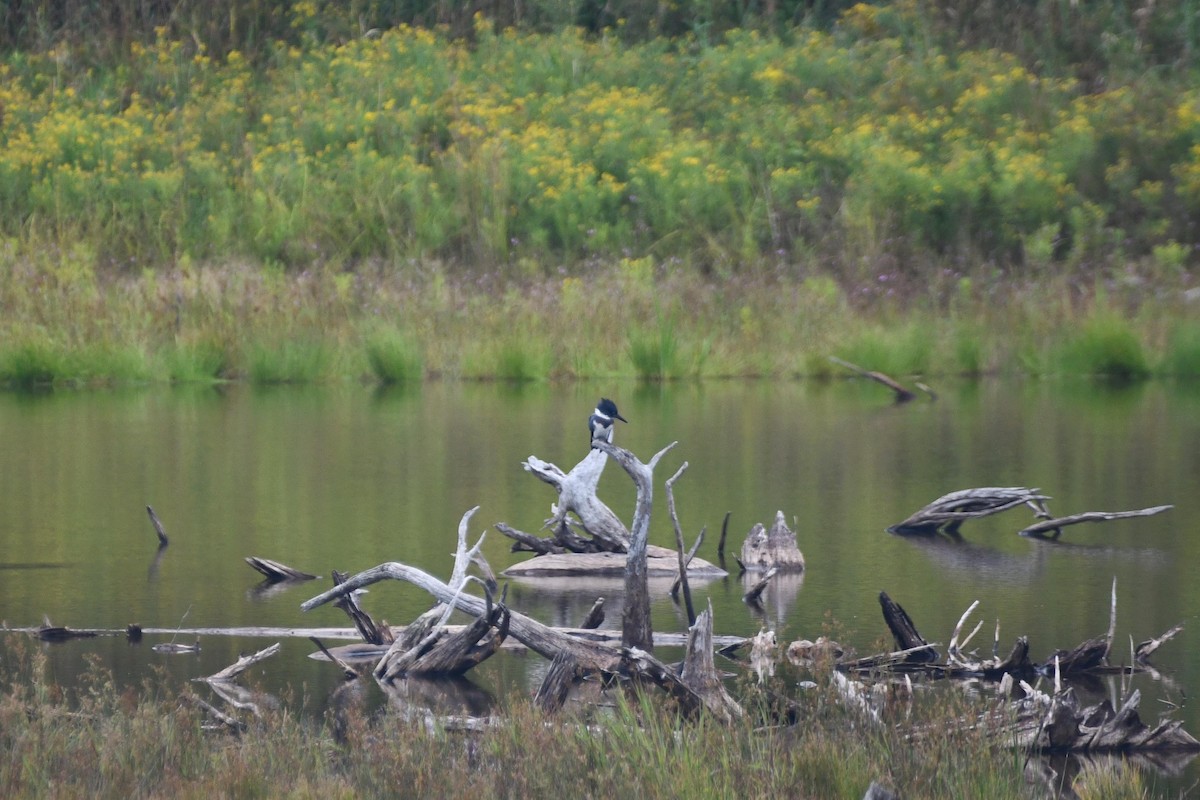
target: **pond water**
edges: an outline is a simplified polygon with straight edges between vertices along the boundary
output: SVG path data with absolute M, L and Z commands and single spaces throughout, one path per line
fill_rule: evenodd
M 685 460 L 691 466 L 675 486 L 679 517 L 688 540 L 708 526 L 701 556 L 714 561 L 722 518 L 730 512 L 729 552 L 736 552 L 749 526 L 783 511 L 796 530 L 809 567 L 802 577 L 771 586 L 761 616 L 742 603 L 743 580 L 735 575 L 697 587 L 698 603 L 712 601 L 718 634 L 753 634 L 765 623 L 784 641 L 818 636 L 833 624 L 839 638 L 865 655 L 889 644 L 876 597 L 882 589 L 903 605 L 927 639 L 944 644 L 967 605 L 978 599 L 986 650 L 997 619 L 1004 652 L 1024 633 L 1037 660 L 1106 631 L 1112 581 L 1118 581 L 1117 650 L 1184 622 L 1185 631 L 1159 651 L 1156 662 L 1178 685 L 1143 690 L 1180 704 L 1189 731 L 1200 736 L 1200 716 L 1185 698 L 1200 690 L 1200 583 L 1195 576 L 1200 537 L 1200 385 L 1157 382 L 1126 387 L 1077 382 L 973 381 L 940 385 L 938 398 L 897 406 L 878 384 L 858 381 L 554 384 L 430 383 L 414 387 L 137 389 L 0 395 L 0 620 L 15 628 L 51 622 L 77 628 L 256 626 L 347 626 L 343 613 L 329 606 L 304 614 L 298 605 L 328 586 L 328 578 L 272 593 L 258 592 L 259 576 L 242 559 L 260 555 L 322 576 L 397 560 L 448 576 L 459 519 L 473 505 L 472 538 L 489 529 L 484 552 L 497 572 L 528 555 L 512 555 L 495 522 L 537 532 L 555 496 L 552 489 L 521 470 L 531 453 L 568 469 L 588 451 L 586 419 L 600 394 L 614 398 L 630 424 L 618 427 L 618 442 L 646 460 L 664 445 L 679 441 L 658 467 L 652 543 L 674 543 L 661 485 Z M 946 492 L 978 486 L 1040 486 L 1056 515 L 1175 504 L 1161 516 L 1069 527 L 1057 543 L 1016 536 L 1033 517 L 1023 508 L 964 525 L 962 540 L 889 535 L 885 529 Z M 93 652 L 124 681 L 136 682 L 158 670 L 177 680 L 206 675 L 273 640 L 204 636 L 199 656 L 162 655 L 149 646 L 169 636 L 149 636 L 138 646 L 116 637 L 46 646 L 56 678 L 69 684 Z M 608 599 L 608 626 L 619 627 L 620 582 L 558 585 L 513 584 L 510 605 L 551 624 L 577 624 L 598 594 Z M 337 681 L 337 670 L 307 658 L 310 642 L 293 638 L 254 674 L 266 687 L 292 686 L 292 695 L 318 711 Z M 502 657 L 483 664 L 470 678 L 488 693 L 535 688 L 545 667 L 537 657 Z M 412 587 L 389 581 L 371 588 L 362 605 L 377 618 L 403 623 L 427 607 L 428 598 Z M 628 522 L 635 501 L 632 483 L 614 463 L 601 480 L 601 497 Z M 657 630 L 684 630 L 684 615 L 667 597 L 656 596 L 652 615 Z M 161 554 L 144 508 L 153 505 L 172 539 Z M 1153 720 L 1160 706 L 1147 699 L 1142 714 Z

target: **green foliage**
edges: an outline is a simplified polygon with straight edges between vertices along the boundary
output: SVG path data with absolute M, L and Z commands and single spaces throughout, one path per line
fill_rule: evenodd
M 1182 322 L 1176 325 L 1169 338 L 1163 358 L 1157 370 L 1161 374 L 1180 377 L 1193 378 L 1200 377 L 1200 324 L 1193 322 Z
M 0 382 L 23 388 L 50 385 L 67 374 L 67 360 L 64 353 L 47 340 L 38 338 L 14 343 L 0 349 Z
M 222 379 L 231 371 L 233 362 L 232 355 L 224 344 L 212 338 L 206 338 L 191 342 L 175 343 L 165 349 L 160 356 L 167 380 L 177 383 L 211 383 Z
M 631 330 L 628 335 L 627 352 L 636 375 L 643 380 L 661 380 L 680 377 L 683 369 L 678 340 L 674 332 L 674 326 L 669 322 L 660 322 L 657 326 L 650 328 L 639 328 Z
M 1023 58 L 986 45 L 987 18 L 1001 39 L 1010 29 L 997 19 L 1023 17 L 1007 2 L 968 15 L 949 2 L 926 13 L 907 0 L 881 5 L 830 3 L 767 36 L 735 26 L 772 24 L 749 6 L 734 15 L 700 3 L 668 13 L 642 1 L 606 5 L 621 36 L 592 37 L 564 24 L 576 13 L 554 2 L 492 7 L 503 30 L 443 4 L 219 1 L 235 24 L 217 30 L 193 2 L 174 3 L 171 15 L 120 0 L 112 4 L 82 3 L 43 19 L 22 5 L 0 32 L 13 42 L 0 61 L 0 231 L 26 253 L 47 242 L 64 249 L 80 240 L 105 271 L 235 255 L 291 267 L 428 257 L 493 265 L 675 257 L 725 277 L 782 257 L 824 257 L 849 277 L 884 256 L 912 263 L 949 258 L 1082 269 L 1145 257 L 1176 273 L 1198 240 L 1192 221 L 1200 201 L 1200 100 L 1184 72 L 1123 70 L 1135 59 L 1190 52 L 1161 21 L 1183 15 L 1178 2 L 1165 2 L 1138 24 L 1123 3 L 1102 4 L 1104 18 L 1138 45 L 1056 60 L 1039 51 Z M 1062 4 L 1044 0 L 1031 11 L 1050 31 L 1064 24 Z M 656 25 L 690 32 L 687 46 L 647 37 Z M 1121 66 L 1122 80 L 1094 71 Z M 1082 63 L 1098 83 L 1080 83 Z
M 258 342 L 249 348 L 247 369 L 249 381 L 256 384 L 313 383 L 326 379 L 332 358 L 329 346 L 320 340 L 290 339 L 270 344 Z
M 1072 375 L 1085 375 L 1124 380 L 1135 380 L 1149 377 L 1150 369 L 1143 345 L 1130 324 L 1123 318 L 1108 310 L 1100 309 L 1084 320 L 1077 330 L 1070 332 L 1057 354 L 1059 372 Z
M 424 360 L 419 346 L 408 337 L 394 328 L 382 328 L 367 336 L 365 343 L 366 353 L 372 374 L 376 379 L 385 384 L 412 382 L 420 381 L 424 376 Z

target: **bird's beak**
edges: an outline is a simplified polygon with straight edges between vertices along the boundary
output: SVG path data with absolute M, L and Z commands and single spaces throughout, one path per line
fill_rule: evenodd
M 628 421 L 618 413 L 617 412 L 614 416 L 615 419 L 628 423 Z

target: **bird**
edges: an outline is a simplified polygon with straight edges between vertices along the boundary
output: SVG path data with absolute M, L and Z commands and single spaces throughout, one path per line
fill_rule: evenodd
M 623 422 L 629 422 L 621 416 L 615 403 L 607 398 L 601 398 L 588 421 L 591 442 L 601 441 L 612 443 L 614 421 L 619 420 Z

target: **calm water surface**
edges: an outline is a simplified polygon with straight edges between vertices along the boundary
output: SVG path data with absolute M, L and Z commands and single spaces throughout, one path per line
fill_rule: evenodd
M 764 617 L 742 604 L 743 582 L 735 576 L 704 585 L 696 594 L 713 602 L 718 633 L 752 634 L 766 623 L 785 641 L 819 635 L 830 621 L 859 652 L 877 650 L 886 632 L 876 599 L 882 589 L 904 606 L 928 640 L 945 643 L 963 610 L 976 599 L 988 642 L 997 619 L 1005 652 L 1016 635 L 1028 634 L 1037 659 L 1107 630 L 1111 581 L 1118 583 L 1117 642 L 1142 641 L 1181 621 L 1188 626 L 1156 659 L 1179 689 L 1148 688 L 1178 703 L 1200 690 L 1200 582 L 1194 577 L 1200 541 L 1200 386 L 1164 383 L 1115 388 L 1086 382 L 973 382 L 941 386 L 938 400 L 894 406 L 883 388 L 857 381 L 828 383 L 573 384 L 568 386 L 443 383 L 383 392 L 367 388 L 179 389 L 0 394 L 0 619 L 15 627 L 52 622 L 73 627 L 345 626 L 344 615 L 328 607 L 304 615 L 298 605 L 327 586 L 327 579 L 264 595 L 244 556 L 271 558 L 322 576 L 398 559 L 446 577 L 460 517 L 479 504 L 471 529 L 475 535 L 501 521 L 534 532 L 548 515 L 554 491 L 520 469 L 531 453 L 568 469 L 587 452 L 586 419 L 601 392 L 616 399 L 629 424 L 618 429 L 618 442 L 646 459 L 672 440 L 680 442 L 658 467 L 653 543 L 673 543 L 661 485 L 686 460 L 690 467 L 675 489 L 685 536 L 709 529 L 701 555 L 713 561 L 723 515 L 731 513 L 730 550 L 735 552 L 750 525 L 783 511 L 795 524 L 809 570 L 769 590 Z M 1176 505 L 1159 517 L 1069 527 L 1059 543 L 1015 536 L 1032 518 L 1023 508 L 965 525 L 962 540 L 895 537 L 884 530 L 943 493 L 972 486 L 1040 486 L 1056 514 Z M 150 650 L 151 637 L 137 646 L 116 637 L 47 647 L 57 678 L 70 683 L 88 653 L 98 653 L 122 680 L 138 681 L 156 666 L 179 680 L 208 674 L 269 641 L 206 636 L 200 656 L 164 656 Z M 549 623 L 576 624 L 598 594 L 607 597 L 610 625 L 619 625 L 620 583 L 510 586 L 512 605 Z M 336 670 L 304 657 L 313 649 L 307 640 L 284 640 L 282 652 L 257 673 L 265 686 L 289 685 L 317 709 L 337 681 Z M 495 658 L 471 674 L 476 684 L 489 692 L 536 686 L 544 667 L 536 657 Z M 363 605 L 377 618 L 405 622 L 428 606 L 426 595 L 391 581 L 372 588 Z M 611 464 L 600 494 L 627 522 L 633 508 L 633 484 Z M 484 551 L 497 572 L 515 561 L 508 540 L 491 530 Z M 655 629 L 683 629 L 683 616 L 667 597 L 654 605 Z M 145 505 L 154 506 L 172 539 L 159 559 Z M 1200 736 L 1200 715 L 1186 703 L 1182 715 Z

